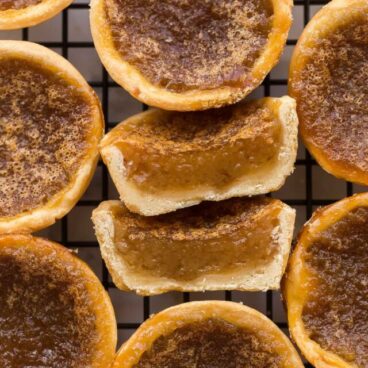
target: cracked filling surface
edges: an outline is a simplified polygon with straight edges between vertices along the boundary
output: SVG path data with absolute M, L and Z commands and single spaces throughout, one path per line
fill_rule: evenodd
M 130 212 L 123 206 L 118 207 L 114 216 L 115 226 L 115 235 L 114 242 L 117 248 L 122 255 L 129 270 L 140 275 L 171 278 L 180 281 L 188 281 L 211 274 L 223 274 L 241 271 L 261 272 L 272 261 L 279 250 L 277 230 L 279 225 L 278 217 L 281 210 L 281 202 L 264 198 L 254 198 L 252 199 L 233 199 L 220 202 L 204 202 L 195 207 L 191 207 L 168 214 L 152 217 L 144 217 Z
M 124 123 L 119 128 L 119 135 L 113 144 L 117 146 L 124 156 L 125 175 L 127 180 L 146 192 L 155 193 L 185 190 L 197 190 L 202 187 L 222 190 L 233 184 L 244 176 L 259 173 L 272 168 L 277 162 L 280 149 L 282 145 L 283 128 L 271 105 L 267 104 L 250 103 L 245 105 L 240 105 L 221 109 L 190 113 L 173 113 L 158 111 L 142 120 Z
M 360 368 L 368 368 L 368 338 L 367 334 L 368 328 L 368 251 L 368 207 L 361 207 L 352 211 L 342 219 L 321 233 L 315 241 L 309 246 L 305 260 L 307 269 L 311 274 L 308 280 L 311 286 L 306 304 L 303 310 L 302 318 L 311 339 L 320 344 L 323 349 L 333 352 L 350 363 L 354 363 Z
M 26 8 L 30 6 L 36 5 L 40 3 L 45 0 L 1 0 L 0 5 L 0 11 L 11 10 L 9 9 L 17 10 Z
M 0 359 L 2 368 L 47 367 L 80 368 L 90 366 L 93 354 L 93 347 L 99 339 L 95 327 L 95 318 L 85 284 L 79 271 L 71 264 L 59 259 L 57 252 L 52 251 L 46 255 L 41 256 L 26 249 L 1 247 L 0 252 Z
M 352 19 L 349 24 L 341 26 L 327 37 L 314 40 L 315 46 L 304 50 L 308 57 L 307 62 L 297 80 L 294 81 L 292 86 L 297 98 L 297 107 L 303 133 L 305 139 L 324 153 L 329 160 L 337 164 L 342 164 L 351 169 L 356 170 L 368 171 L 368 148 L 367 144 L 368 136 L 368 47 L 368 15 L 366 11 Z
M 48 70 L 33 62 L 13 57 L 0 60 L 0 217 L 10 217 L 27 212 L 45 204 L 74 180 L 77 171 L 85 158 L 90 147 L 88 137 L 94 127 L 92 119 L 92 108 L 85 94 L 54 72 Z
M 189 367 L 208 368 L 233 368 L 237 367 L 248 368 L 275 368 L 284 367 L 283 358 L 275 352 L 277 345 L 269 341 L 265 341 L 254 332 L 234 325 L 226 321 L 216 318 L 211 318 L 206 320 L 191 323 L 178 328 L 166 336 L 162 336 L 155 340 L 149 350 L 143 353 L 138 363 L 134 365 L 134 368 L 152 368 L 156 367 L 175 368 L 185 368 Z
M 133 65 L 153 84 L 175 92 L 181 92 L 197 89 L 212 89 L 224 86 L 244 87 L 252 80 L 250 73 L 255 62 L 265 47 L 272 26 L 273 8 L 271 0 L 203 0 L 199 1 L 179 0 L 105 0 L 105 9 L 115 46 L 125 61 Z

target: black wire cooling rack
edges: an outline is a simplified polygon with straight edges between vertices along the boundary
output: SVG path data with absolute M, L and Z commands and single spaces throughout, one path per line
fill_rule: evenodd
M 92 224 L 89 220 L 92 210 L 103 200 L 117 198 L 113 193 L 113 185 L 109 178 L 106 167 L 100 162 L 98 166 L 99 175 L 92 184 L 98 187 L 99 195 L 92 199 L 85 196 L 77 204 L 75 209 L 58 223 L 58 235 L 42 232 L 42 235 L 46 235 L 72 249 L 78 249 L 81 256 L 89 263 L 94 263 L 94 270 L 99 267 L 99 275 L 104 286 L 112 297 L 117 316 L 120 343 L 126 339 L 151 314 L 172 304 L 199 299 L 206 299 L 208 294 L 200 295 L 196 293 L 176 293 L 175 302 L 166 296 L 140 297 L 118 291 L 112 282 L 99 254 L 97 241 L 92 238 L 83 239 L 84 230 L 78 228 L 78 224 L 83 222 L 81 217 L 88 217 L 87 221 L 92 231 Z M 313 177 L 316 173 L 317 164 L 302 146 L 296 164 L 296 171 L 303 169 L 304 174 L 300 181 L 292 181 L 292 185 L 298 186 L 298 192 L 304 192 L 299 198 L 286 188 L 283 193 L 290 192 L 282 200 L 298 210 L 299 226 L 309 218 L 316 207 L 329 204 L 342 197 L 351 195 L 356 189 L 352 184 L 337 181 L 340 188 L 339 196 L 332 198 L 320 192 L 318 184 L 315 186 Z M 92 41 L 73 41 L 70 36 L 70 23 L 71 14 L 79 10 L 88 11 L 89 7 L 88 0 L 81 0 L 68 7 L 61 15 L 61 36 L 58 41 L 37 41 L 42 45 L 58 50 L 66 58 L 72 59 L 70 53 L 76 54 L 75 50 L 95 48 Z M 245 304 L 252 304 L 258 297 L 264 299 L 264 306 L 260 309 L 282 329 L 287 333 L 287 324 L 284 317 L 275 316 L 275 305 L 280 305 L 280 297 L 278 292 L 256 293 L 244 293 L 245 297 L 239 292 L 226 291 L 220 293 L 210 294 L 210 298 L 241 301 Z M 105 69 L 99 64 L 101 72 L 99 80 L 88 80 L 89 84 L 98 91 L 101 101 L 106 121 L 106 132 L 119 122 L 110 118 L 109 109 L 112 89 L 121 88 L 110 79 Z M 294 4 L 298 11 L 298 20 L 300 29 L 307 24 L 310 18 L 318 8 L 329 1 L 319 0 L 295 0 Z M 287 79 L 272 78 L 272 72 L 265 80 L 258 90 L 259 95 L 269 96 L 274 94 L 273 87 L 280 87 L 286 94 Z M 11 31 L 5 34 L 10 38 L 30 39 L 30 29 L 24 29 L 13 38 Z M 83 234 L 79 237 L 71 237 L 69 231 L 71 226 L 78 232 Z M 298 40 L 289 37 L 287 46 L 293 47 Z M 86 257 L 83 252 L 88 249 L 95 251 L 95 255 Z M 164 300 L 164 306 L 157 307 L 157 300 Z M 136 308 L 133 318 L 128 317 L 133 313 L 124 313 Z M 126 107 L 122 99 L 120 108 L 125 111 Z M 4 34 L 0 33 L 0 38 L 5 39 Z M 279 197 L 279 193 L 275 193 L 274 197 Z M 141 105 L 143 111 L 147 106 Z M 73 14 L 73 22 L 77 19 Z M 78 209 L 86 209 L 79 213 Z M 313 367 L 307 363 L 306 367 Z M 119 318 L 122 314 L 124 318 Z

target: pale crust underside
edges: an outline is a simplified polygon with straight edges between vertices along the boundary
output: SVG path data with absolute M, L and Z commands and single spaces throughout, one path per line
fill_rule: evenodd
M 121 199 L 131 211 L 147 216 L 156 215 L 171 212 L 178 209 L 191 206 L 199 203 L 204 200 L 219 201 L 232 197 L 251 196 L 263 194 L 278 190 L 284 184 L 286 177 L 292 173 L 297 152 L 297 137 L 298 121 L 295 108 L 295 100 L 285 96 L 279 99 L 280 105 L 276 113 L 283 129 L 282 143 L 279 149 L 277 160 L 272 168 L 268 167 L 238 179 L 225 190 L 218 190 L 212 187 L 199 188 L 193 191 L 177 191 L 169 196 L 164 193 L 153 194 L 144 192 L 127 180 L 125 174 L 124 158 L 120 149 L 113 144 L 108 143 L 112 139 L 111 133 L 102 140 L 100 147 L 102 157 L 117 188 L 120 195 Z M 137 115 L 136 119 L 139 119 L 141 115 Z
M 137 273 L 130 272 L 123 256 L 118 250 L 114 241 L 115 233 L 114 216 L 114 208 L 120 205 L 119 201 L 106 201 L 101 203 L 99 207 L 93 211 L 92 219 L 95 227 L 96 235 L 100 245 L 101 252 L 116 286 L 122 290 L 133 290 L 139 294 L 144 295 L 154 295 L 174 290 L 183 291 L 226 290 L 242 290 L 255 291 L 273 289 L 278 289 L 280 286 L 280 280 L 285 270 L 289 254 L 293 233 L 295 217 L 295 211 L 283 203 L 279 217 L 279 224 L 272 235 L 279 245 L 279 250 L 272 262 L 256 273 L 247 271 L 238 270 L 230 274 L 208 274 L 191 281 L 181 281 L 167 278 L 141 275 Z
M 156 339 L 163 335 L 167 335 L 177 328 L 187 324 L 205 320 L 211 318 L 220 319 L 228 322 L 241 328 L 245 328 L 256 333 L 262 331 L 263 336 L 271 342 L 277 342 L 277 353 L 287 357 L 283 364 L 282 368 L 303 368 L 303 365 L 295 349 L 289 340 L 274 323 L 259 312 L 251 308 L 233 302 L 215 301 L 205 301 L 187 303 L 169 308 L 152 317 L 142 324 L 132 337 L 122 346 L 118 353 L 112 368 L 130 368 L 137 364 L 142 354 L 150 348 Z
M 88 266 L 67 249 L 57 243 L 52 242 L 42 238 L 34 237 L 30 235 L 0 235 L 0 252 L 2 247 L 12 248 L 16 251 L 18 247 L 27 248 L 33 253 L 42 256 L 47 256 L 50 252 L 58 254 L 58 258 L 63 261 L 70 267 L 71 263 L 73 268 L 80 271 L 89 293 L 89 298 L 91 299 L 94 313 L 96 317 L 96 329 L 100 337 L 94 349 L 95 353 L 92 363 L 91 368 L 105 368 L 110 365 L 114 358 L 117 339 L 117 331 L 114 311 L 109 297 L 98 279 Z
M 295 95 L 292 84 L 299 80 L 299 76 L 308 58 L 308 48 L 313 47 L 315 40 L 318 40 L 329 34 L 332 34 L 340 25 L 345 24 L 356 14 L 363 12 L 368 12 L 368 3 L 364 0 L 333 0 L 321 9 L 312 19 L 304 30 L 294 50 L 289 70 L 289 93 L 291 96 Z M 321 166 L 329 173 L 339 178 L 364 185 L 368 184 L 368 174 L 356 168 L 352 168 L 349 162 L 332 162 L 329 158 L 323 151 L 312 143 L 308 136 L 304 134 L 302 121 L 300 131 L 305 145 Z
M 308 290 L 300 287 L 309 275 L 304 265 L 303 254 L 312 243 L 314 238 L 334 224 L 343 218 L 351 211 L 358 207 L 364 206 L 368 206 L 368 193 L 362 193 L 344 199 L 330 206 L 317 210 L 309 221 L 304 226 L 299 236 L 298 243 L 292 255 L 291 255 L 283 285 L 283 293 L 286 303 L 289 327 L 291 333 L 295 341 L 308 361 L 312 363 L 316 368 L 357 368 L 355 364 L 348 363 L 337 355 L 329 351 L 324 350 L 318 343 L 310 339 L 308 332 L 303 322 L 302 317 L 303 307 L 306 301 L 308 294 Z
M 45 0 L 38 4 L 20 9 L 11 9 L 3 11 L 0 11 L 0 30 L 7 30 L 18 29 L 33 26 L 45 21 L 53 17 L 71 4 L 74 0 Z
M 76 69 L 66 60 L 57 54 L 42 46 L 30 42 L 18 41 L 0 41 L 0 57 L 14 56 L 26 59 L 30 59 L 34 62 L 62 76 L 70 83 L 78 87 L 88 98 L 92 111 L 94 129 L 88 138 L 90 142 L 90 147 L 83 162 L 81 164 L 72 181 L 61 191 L 56 194 L 45 204 L 34 209 L 12 217 L 0 217 L 0 234 L 5 233 L 27 233 L 39 230 L 51 225 L 58 219 L 62 217 L 70 211 L 85 191 L 94 173 L 99 156 L 98 151 L 98 145 L 103 133 L 104 121 L 99 101 L 95 93 Z
M 234 87 L 224 87 L 213 89 L 188 91 L 184 93 L 175 93 L 156 86 L 151 83 L 139 72 L 137 68 L 124 61 L 114 45 L 104 7 L 104 0 L 92 0 L 90 18 L 92 35 L 96 49 L 104 65 L 113 79 L 130 93 L 134 97 L 147 104 L 167 110 L 184 111 L 202 110 L 234 103 L 240 100 L 254 90 L 261 82 L 278 61 L 286 42 L 292 19 L 291 10 L 292 2 L 288 0 L 272 0 L 274 11 L 273 27 L 264 50 L 252 69 L 252 75 L 254 82 L 242 89 Z

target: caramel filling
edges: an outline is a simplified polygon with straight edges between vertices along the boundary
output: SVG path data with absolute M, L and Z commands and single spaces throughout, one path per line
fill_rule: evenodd
M 124 157 L 126 179 L 145 192 L 158 193 L 185 190 L 197 190 L 201 188 L 214 188 L 218 190 L 225 190 L 244 176 L 271 169 L 276 164 L 280 147 L 282 143 L 282 125 L 275 116 L 271 108 L 265 105 L 250 104 L 243 106 L 239 106 L 222 109 L 191 113 L 172 113 L 162 112 L 140 123 L 123 124 L 119 133 L 119 140 L 117 144 Z
M 0 5 L 0 11 L 3 11 L 12 9 L 16 10 L 26 8 L 30 6 L 36 5 L 42 2 L 44 0 L 1 0 Z
M 306 258 L 306 264 L 312 275 L 309 281 L 315 285 L 309 292 L 308 300 L 303 310 L 303 319 L 311 338 L 317 342 L 325 349 L 333 352 L 349 362 L 354 363 L 360 368 L 366 368 L 368 364 L 368 338 L 367 334 L 368 328 L 368 254 L 367 250 L 368 238 L 368 208 L 362 207 L 353 211 L 341 220 L 320 234 L 308 250 Z
M 151 83 L 175 92 L 180 92 L 196 89 L 210 89 L 225 86 L 243 87 L 252 81 L 250 73 L 255 62 L 265 47 L 272 24 L 273 8 L 270 0 L 240 0 L 232 1 L 218 0 L 214 1 L 210 0 L 195 1 L 169 0 L 154 1 L 150 0 L 105 0 L 107 17 L 110 24 L 113 40 L 123 59 L 136 67 Z
M 263 270 L 274 258 L 278 251 L 277 236 L 272 232 L 279 224 L 280 202 L 260 198 L 256 199 L 233 199 L 217 203 L 209 202 L 202 203 L 198 206 L 177 211 L 171 214 L 152 217 L 143 217 L 129 212 L 123 207 L 115 217 L 115 243 L 130 271 L 145 276 L 164 277 L 180 281 L 190 281 L 202 276 L 213 274 L 226 274 L 250 271 L 255 272 Z
M 23 249 L 18 250 L 2 248 L 0 258 L 0 354 L 1 368 L 48 367 L 78 368 L 90 366 L 92 357 L 94 353 L 93 348 L 98 338 L 95 327 L 95 320 L 85 286 L 80 280 L 81 276 L 72 266 L 63 263 L 57 258 L 57 254 L 49 254 L 41 257 Z
M 282 359 L 275 351 L 277 347 L 277 343 L 265 341 L 255 332 L 234 325 L 228 322 L 218 319 L 213 318 L 202 321 L 189 324 L 178 328 L 169 334 L 158 338 L 153 344 L 150 349 L 141 356 L 139 361 L 133 368 L 151 368 L 155 367 L 176 368 L 186 368 L 190 367 L 207 368 L 226 368 L 231 367 L 254 368 L 278 368 L 284 366 Z
M 316 39 L 314 49 L 308 49 L 308 62 L 301 73 L 300 80 L 292 84 L 298 96 L 297 101 L 298 111 L 305 137 L 315 146 L 324 152 L 328 159 L 338 164 L 343 164 L 353 169 L 368 171 L 368 102 L 368 15 L 363 11 L 360 16 L 348 25 L 341 27 L 326 38 Z
M 90 146 L 87 139 L 93 128 L 91 122 L 92 118 L 90 105 L 85 96 L 77 87 L 70 85 L 59 75 L 44 69 L 38 65 L 28 61 L 14 58 L 0 59 L 0 217 L 13 216 L 33 209 L 46 203 L 55 195 L 67 186 L 75 177 L 76 173 Z

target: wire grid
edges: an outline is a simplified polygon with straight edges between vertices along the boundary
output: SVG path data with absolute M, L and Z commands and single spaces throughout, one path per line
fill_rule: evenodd
M 285 318 L 275 317 L 275 304 L 281 305 L 279 293 L 270 291 L 266 293 L 244 293 L 228 291 L 217 293 L 207 293 L 200 295 L 196 293 L 170 293 L 163 296 L 147 297 L 141 297 L 118 291 L 111 281 L 107 270 L 99 254 L 97 240 L 75 239 L 70 237 L 69 230 L 71 225 L 83 234 L 83 229 L 78 227 L 78 223 L 86 219 L 92 229 L 92 225 L 89 219 L 91 209 L 97 207 L 100 201 L 115 198 L 114 189 L 105 166 L 99 161 L 100 176 L 96 179 L 100 194 L 98 199 L 92 199 L 84 197 L 76 204 L 76 209 L 88 208 L 82 215 L 73 215 L 74 210 L 57 224 L 59 228 L 58 237 L 42 231 L 42 235 L 46 235 L 73 249 L 79 249 L 81 257 L 86 259 L 88 263 L 94 262 L 96 268 L 96 261 L 100 270 L 99 275 L 104 286 L 112 298 L 117 315 L 120 343 L 131 335 L 150 314 L 173 304 L 194 300 L 210 298 L 240 301 L 259 309 L 287 333 L 287 324 Z M 291 191 L 285 188 L 283 201 L 296 209 L 299 217 L 299 225 L 309 219 L 315 207 L 329 204 L 342 197 L 351 195 L 357 188 L 350 183 L 335 180 L 331 185 L 327 183 L 327 193 L 333 187 L 339 186 L 339 193 L 336 198 L 332 198 L 320 192 L 320 186 L 314 187 L 312 177 L 317 175 L 316 171 L 317 165 L 306 150 L 302 148 L 296 162 L 296 170 L 304 167 L 305 175 L 300 182 L 292 182 L 292 186 L 305 190 L 305 195 L 300 198 Z M 44 41 L 38 42 L 50 48 L 58 49 L 65 58 L 70 58 L 71 50 L 94 48 L 92 41 L 71 41 L 69 35 L 70 13 L 76 10 L 89 10 L 89 4 L 84 2 L 89 0 L 78 0 L 61 13 L 61 41 Z M 101 76 L 100 80 L 88 80 L 89 84 L 99 92 L 106 121 L 106 132 L 120 121 L 113 121 L 109 113 L 109 102 L 112 98 L 111 88 L 119 88 L 119 86 L 110 79 L 105 69 L 100 63 Z M 328 2 L 323 0 L 295 0 L 294 5 L 302 10 L 302 17 L 298 20 L 301 27 L 306 25 L 312 15 L 312 7 L 317 9 Z M 279 86 L 286 92 L 287 78 L 273 78 L 271 73 L 257 90 L 259 97 L 273 95 L 272 88 Z M 30 29 L 23 29 L 20 37 L 24 40 L 30 40 Z M 92 249 L 96 251 L 94 257 L 86 256 L 83 251 L 85 249 Z M 265 298 L 265 308 L 260 308 L 256 298 Z M 287 46 L 294 46 L 297 40 L 290 38 L 287 42 Z M 147 106 L 135 103 L 143 111 Z M 122 111 L 127 108 L 122 100 L 121 107 Z M 119 321 L 120 315 L 126 316 Z M 0 31 L 0 38 L 5 38 Z M 278 198 L 279 192 L 273 195 Z M 305 367 L 313 367 L 307 363 Z M 142 309 L 136 306 L 142 304 Z M 345 189 L 340 189 L 342 184 Z M 322 180 L 326 182 L 326 176 Z M 170 294 L 176 296 L 171 298 Z M 11 34 L 8 38 L 13 38 Z

